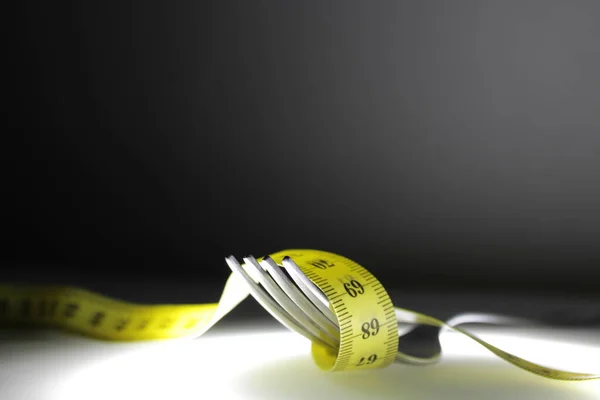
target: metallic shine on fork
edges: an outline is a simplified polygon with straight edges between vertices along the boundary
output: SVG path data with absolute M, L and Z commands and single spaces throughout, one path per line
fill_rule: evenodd
M 232 271 L 241 275 L 248 284 L 250 293 L 268 312 L 287 328 L 300 334 L 313 342 L 317 342 L 334 349 L 339 348 L 340 340 L 339 328 L 336 316 L 329 308 L 329 302 L 323 293 L 304 274 L 290 257 L 285 257 L 282 262 L 283 267 L 292 279 L 290 280 L 270 257 L 266 257 L 260 263 L 252 256 L 244 258 L 244 266 L 240 265 L 234 256 L 229 256 L 225 260 Z M 436 363 L 439 359 L 439 354 L 425 358 L 411 356 L 398 351 L 395 361 L 417 365 L 427 365 Z M 411 331 L 416 325 L 410 323 L 408 327 L 404 327 L 404 333 Z M 401 316 L 400 309 L 396 309 L 397 317 Z
M 326 317 L 318 315 L 322 311 L 313 303 L 308 301 L 309 297 L 302 295 L 300 291 L 291 289 L 292 284 L 284 274 L 280 275 L 274 272 L 276 264 L 270 259 L 259 264 L 254 257 L 244 257 L 244 266 L 240 265 L 234 256 L 228 256 L 226 261 L 232 272 L 240 274 L 248 284 L 250 293 L 265 309 L 283 325 L 289 329 L 298 333 L 310 340 L 335 349 L 339 346 L 339 330 L 338 326 L 319 325 Z M 281 285 L 277 284 L 285 279 L 289 281 Z M 288 291 L 281 290 L 284 286 Z M 312 284 L 305 276 L 305 280 Z
M 283 267 L 290 277 L 283 273 L 282 268 L 269 257 L 264 258 L 260 263 L 252 256 L 244 258 L 244 266 L 240 265 L 234 256 L 230 256 L 225 259 L 232 272 L 240 274 L 248 284 L 250 293 L 265 309 L 281 323 L 289 329 L 302 335 L 311 341 L 316 342 L 334 349 L 339 347 L 340 342 L 338 321 L 333 311 L 329 309 L 329 302 L 323 293 L 304 274 L 293 260 L 289 257 L 285 257 L 282 262 Z M 488 314 L 460 314 L 447 322 L 448 325 L 458 326 L 465 323 L 520 324 L 527 322 L 520 319 Z M 419 324 L 417 314 L 399 308 L 395 308 L 396 317 L 398 321 L 398 335 L 402 336 L 411 331 Z M 430 365 L 438 362 L 441 354 L 439 352 L 429 357 L 416 357 L 398 351 L 396 361 L 408 364 L 419 365 Z M 440 334 L 448 329 L 442 328 Z

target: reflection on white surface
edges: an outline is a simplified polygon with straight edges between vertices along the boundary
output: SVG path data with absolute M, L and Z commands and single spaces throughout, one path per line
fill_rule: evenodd
M 3 400 L 22 399 L 98 400 L 141 399 L 291 399 L 437 399 L 591 399 L 600 399 L 600 382 L 563 382 L 544 379 L 519 369 L 495 357 L 475 343 L 458 335 L 449 333 L 443 336 L 444 357 L 440 364 L 428 367 L 394 365 L 388 369 L 359 372 L 323 373 L 315 366 L 310 356 L 310 346 L 307 340 L 294 333 L 283 331 L 264 333 L 252 331 L 245 333 L 215 335 L 188 342 L 166 342 L 142 345 L 106 343 L 65 336 L 13 344 L 9 349 L 0 347 L 0 396 Z M 483 338 L 502 348 L 541 363 L 584 372 L 599 371 L 600 342 L 574 345 L 575 337 L 553 334 L 536 340 L 522 332 L 512 334 L 478 330 Z

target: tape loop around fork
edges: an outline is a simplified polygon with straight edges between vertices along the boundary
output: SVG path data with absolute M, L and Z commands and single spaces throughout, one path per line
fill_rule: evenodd
M 274 254 L 270 256 L 276 263 L 290 266 L 301 271 L 305 281 L 297 285 L 302 287 L 302 292 L 308 297 L 314 295 L 311 299 L 315 305 L 324 300 L 310 289 L 311 286 L 318 288 L 328 303 L 328 310 L 332 311 L 336 317 L 339 328 L 339 345 L 336 350 L 313 341 L 312 350 L 313 359 L 322 370 L 337 371 L 359 369 L 383 368 L 394 362 L 398 351 L 398 339 L 397 322 L 392 302 L 382 285 L 370 272 L 351 260 L 339 255 L 322 251 L 304 250 L 290 250 Z

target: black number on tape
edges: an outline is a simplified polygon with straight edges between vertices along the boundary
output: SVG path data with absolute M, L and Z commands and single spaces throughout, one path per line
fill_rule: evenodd
M 315 260 L 308 263 L 312 265 L 316 268 L 324 270 L 325 269 L 335 266 L 335 264 L 323 259 L 317 259 L 319 260 Z
M 355 297 L 364 293 L 364 288 L 362 284 L 356 280 L 352 280 L 348 283 L 344 283 L 344 288 L 349 295 L 354 298 Z
M 90 325 L 94 326 L 95 327 L 99 326 L 102 322 L 106 315 L 104 312 L 96 312 L 90 321 Z
M 79 309 L 80 308 L 78 304 L 72 303 L 70 303 L 65 306 L 64 315 L 65 317 L 70 318 L 74 317 L 77 312 Z
M 362 337 L 363 339 L 367 339 L 372 336 L 376 336 L 378 334 L 380 327 L 379 321 L 375 318 L 373 318 L 370 323 L 368 322 L 363 323 L 362 328 L 362 333 L 363 331 Z
M 160 325 L 160 328 L 163 329 L 168 329 L 172 327 L 175 321 L 171 318 L 167 318 L 169 319 L 165 319 Z
M 357 365 L 355 366 L 360 366 L 372 364 L 377 360 L 377 355 L 375 354 L 373 354 L 369 356 L 365 358 L 366 357 L 361 357 Z
M 127 319 L 120 319 L 115 328 L 118 331 L 123 331 L 128 325 L 130 321 Z
M 139 324 L 137 328 L 139 331 L 143 330 L 148 326 L 149 322 L 149 320 L 147 319 L 145 320 L 144 320 Z

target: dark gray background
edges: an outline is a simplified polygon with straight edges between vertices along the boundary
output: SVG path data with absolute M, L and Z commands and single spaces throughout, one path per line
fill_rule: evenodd
M 6 279 L 81 281 L 223 281 L 228 272 L 222 258 L 228 254 L 257 256 L 291 247 L 319 248 L 345 254 L 396 287 L 523 289 L 597 293 L 600 226 L 600 3 L 596 1 L 538 1 L 269 2 L 265 1 L 65 3 L 24 2 L 16 14 L 6 15 L 15 25 L 9 36 L 7 63 L 14 71 L 4 79 L 15 86 L 5 110 L 4 181 L 3 263 Z

